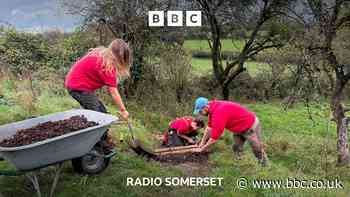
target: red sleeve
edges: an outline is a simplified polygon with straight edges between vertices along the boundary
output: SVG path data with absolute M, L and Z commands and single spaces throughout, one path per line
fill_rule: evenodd
M 115 69 L 113 69 L 110 71 L 105 71 L 101 69 L 100 69 L 98 73 L 100 78 L 101 78 L 105 85 L 109 86 L 110 87 L 117 87 L 117 80 L 116 73 Z
M 226 119 L 223 114 L 216 113 L 215 115 L 214 113 L 211 119 L 211 138 L 215 140 L 219 139 L 219 137 L 223 134 L 226 124 Z

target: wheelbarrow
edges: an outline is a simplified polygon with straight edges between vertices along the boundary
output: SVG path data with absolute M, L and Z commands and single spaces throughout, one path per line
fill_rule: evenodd
M 40 189 L 37 176 L 37 172 L 45 167 L 52 166 L 56 167 L 56 173 L 51 188 L 50 196 L 52 196 L 58 181 L 63 162 L 71 160 L 74 170 L 80 173 L 91 174 L 101 173 L 108 165 L 110 160 L 117 152 L 111 151 L 107 154 L 103 149 L 100 142 L 107 129 L 112 123 L 118 121 L 117 117 L 107 114 L 89 110 L 80 109 L 72 110 L 25 120 L 0 126 L 0 141 L 6 138 L 13 136 L 18 130 L 30 128 L 44 122 L 64 120 L 77 115 L 83 115 L 90 121 L 98 122 L 98 125 L 42 141 L 31 144 L 18 147 L 0 147 L 0 157 L 12 164 L 16 169 L 16 171 L 0 171 L 0 175 L 7 176 L 11 176 L 24 175 L 28 177 L 32 183 L 39 197 L 41 196 Z

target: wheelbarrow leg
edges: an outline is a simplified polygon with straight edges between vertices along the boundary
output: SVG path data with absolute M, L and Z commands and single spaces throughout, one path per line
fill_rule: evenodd
M 59 163 L 57 167 L 55 169 L 55 174 L 53 182 L 51 188 L 50 193 L 50 197 L 53 197 L 55 188 L 56 188 L 60 175 L 62 168 L 63 164 L 62 166 L 63 163 Z
M 39 184 L 36 172 L 31 172 L 33 173 L 27 173 L 26 176 L 31 182 L 33 185 L 35 190 L 36 190 L 38 197 L 41 197 L 41 193 Z

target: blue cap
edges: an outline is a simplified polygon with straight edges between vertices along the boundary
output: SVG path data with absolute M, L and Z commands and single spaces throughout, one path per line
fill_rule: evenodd
M 194 110 L 193 114 L 196 115 L 205 107 L 207 106 L 209 101 L 207 100 L 209 99 L 202 97 L 200 97 L 196 99 L 195 104 Z

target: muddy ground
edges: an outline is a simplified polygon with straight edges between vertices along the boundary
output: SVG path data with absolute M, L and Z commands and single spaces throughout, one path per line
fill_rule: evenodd
M 204 152 L 206 153 L 190 153 L 175 155 L 159 156 L 156 160 L 160 162 L 162 165 L 169 166 L 176 166 L 183 171 L 185 175 L 190 176 L 203 176 L 207 174 L 210 168 L 210 166 L 208 162 L 209 158 L 209 152 Z
M 163 163 L 167 163 L 175 165 L 185 163 L 192 162 L 190 163 L 206 164 L 208 160 L 209 154 L 210 153 L 188 153 L 184 154 L 170 155 L 158 156 L 155 160 Z

